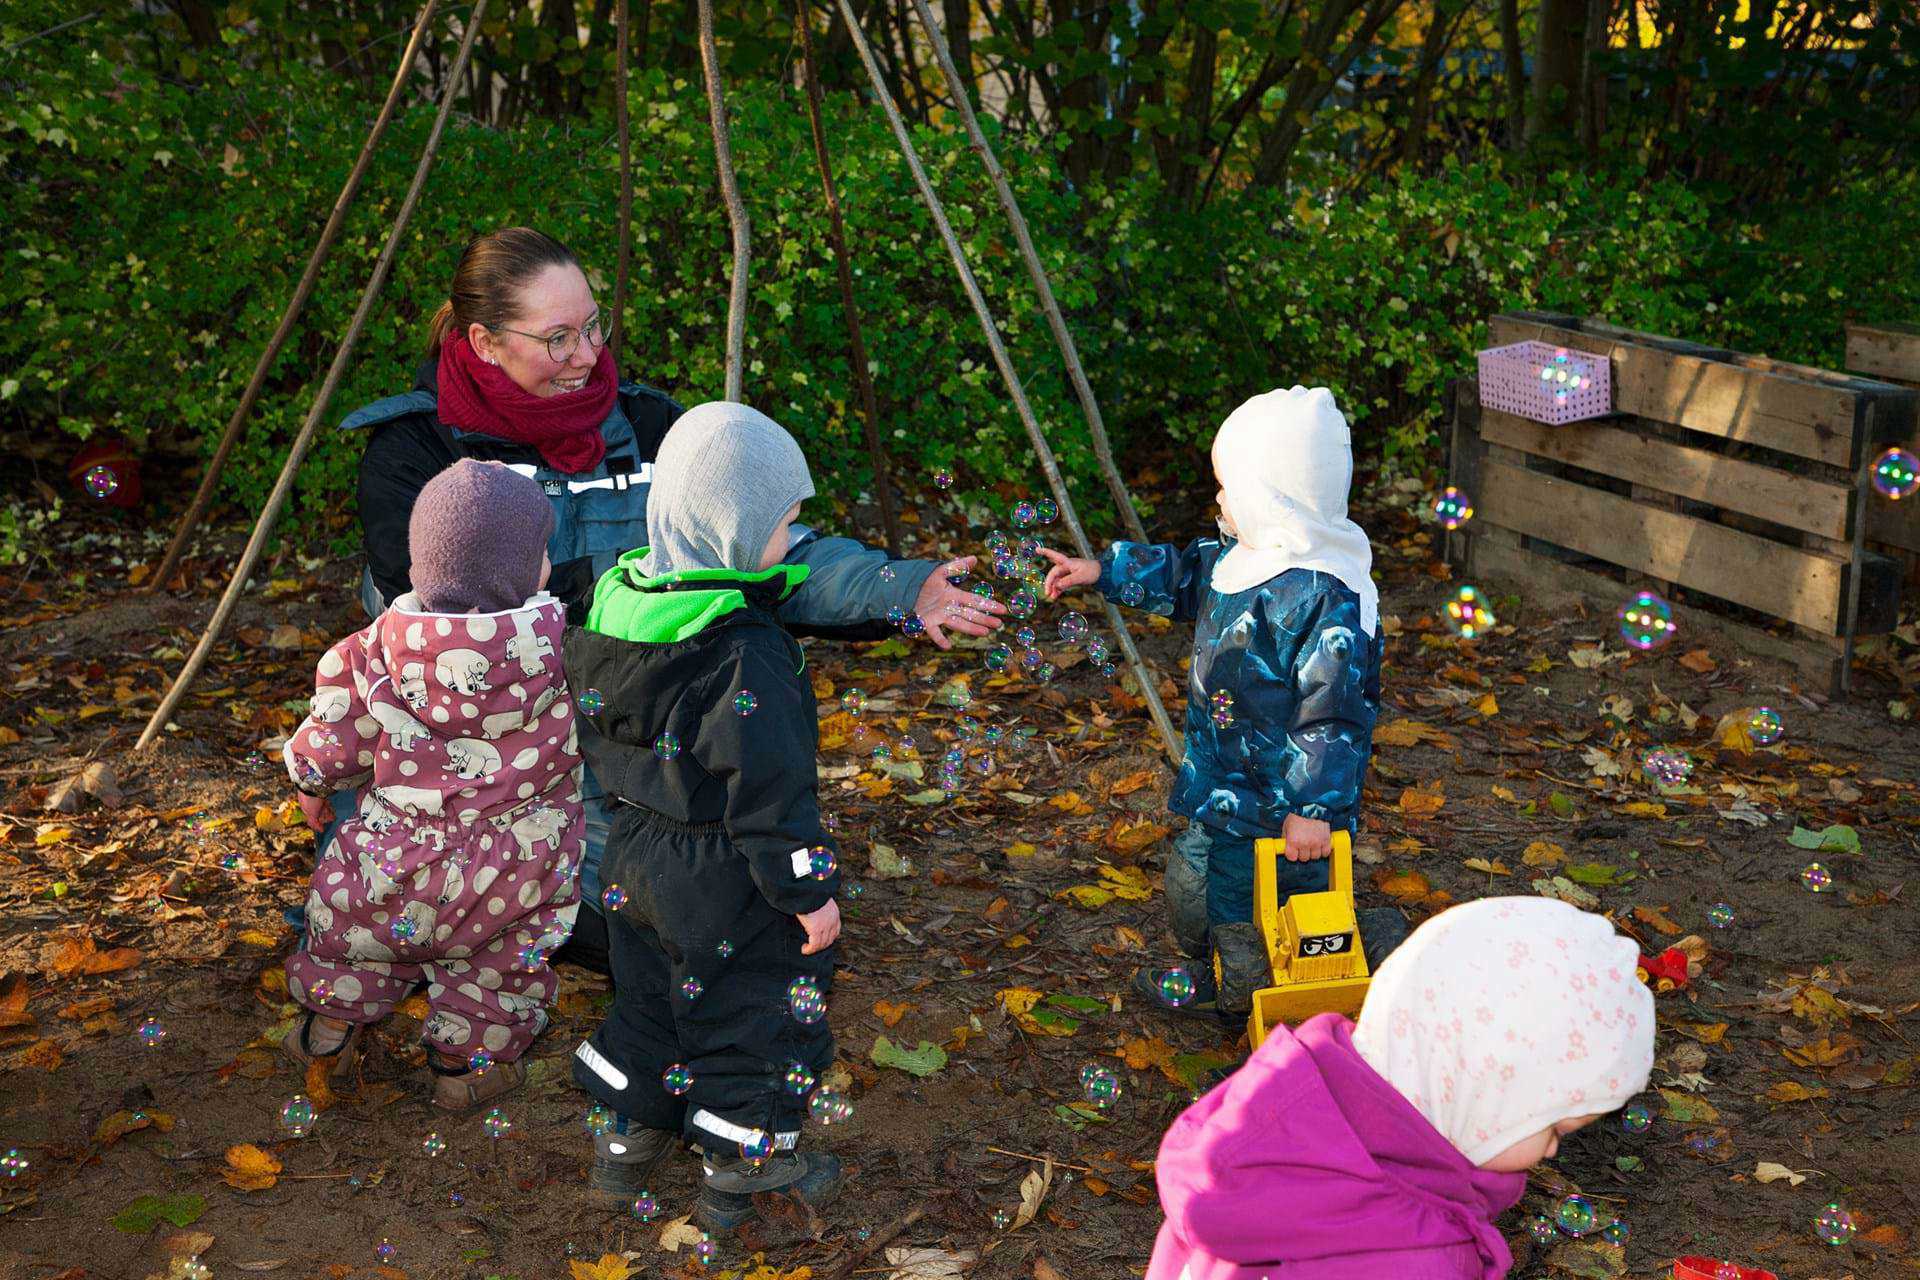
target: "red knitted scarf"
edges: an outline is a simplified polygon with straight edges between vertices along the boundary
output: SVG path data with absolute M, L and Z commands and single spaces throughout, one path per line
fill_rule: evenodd
M 498 366 L 484 362 L 474 350 L 464 330 L 451 327 L 443 342 L 438 371 L 438 412 L 441 420 L 452 426 L 536 448 L 551 468 L 572 475 L 595 469 L 606 449 L 601 427 L 615 403 L 619 383 L 611 350 L 603 347 L 586 384 L 578 391 L 558 396 L 537 396 L 521 388 Z

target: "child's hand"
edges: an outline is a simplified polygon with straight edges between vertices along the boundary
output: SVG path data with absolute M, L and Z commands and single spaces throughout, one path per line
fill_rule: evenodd
M 317 832 L 324 831 L 334 815 L 329 797 L 310 795 L 304 792 L 297 792 L 298 802 L 308 825 Z
M 947 632 L 982 637 L 1001 626 L 1000 617 L 1008 611 L 1003 603 L 980 596 L 952 584 L 948 579 L 964 575 L 976 563 L 976 557 L 964 556 L 941 565 L 925 580 L 914 606 L 914 611 L 922 620 L 927 638 L 943 651 L 953 647 Z
M 1290 861 L 1299 862 L 1324 859 L 1331 856 L 1331 826 L 1325 821 L 1306 818 L 1290 812 L 1284 820 L 1282 834 L 1285 841 L 1285 856 Z
M 838 938 L 841 929 L 840 910 L 836 900 L 830 899 L 824 906 L 812 912 L 795 917 L 806 932 L 808 941 L 802 948 L 802 955 L 812 955 L 824 950 Z
M 1099 561 L 1069 556 L 1042 545 L 1039 552 L 1054 563 L 1054 567 L 1047 573 L 1044 584 L 1046 596 L 1050 600 L 1056 600 L 1065 592 L 1080 586 L 1098 583 L 1100 576 Z

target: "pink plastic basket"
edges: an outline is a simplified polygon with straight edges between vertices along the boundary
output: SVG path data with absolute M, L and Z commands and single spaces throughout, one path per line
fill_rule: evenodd
M 1610 362 L 1606 357 L 1536 341 L 1527 341 L 1478 352 L 1479 395 L 1481 404 L 1545 424 L 1556 425 L 1604 416 L 1613 413 Z

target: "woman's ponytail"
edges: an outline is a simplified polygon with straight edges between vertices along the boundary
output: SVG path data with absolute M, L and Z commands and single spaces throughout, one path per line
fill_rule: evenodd
M 427 350 L 426 354 L 430 358 L 436 357 L 442 348 L 447 333 L 453 324 L 454 308 L 453 301 L 449 300 L 442 303 L 433 314 L 429 323 Z

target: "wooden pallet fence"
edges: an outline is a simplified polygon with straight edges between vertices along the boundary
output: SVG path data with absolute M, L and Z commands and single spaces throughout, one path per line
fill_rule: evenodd
M 1850 324 L 1846 326 L 1846 366 L 1852 373 L 1920 389 L 1920 328 L 1906 326 Z M 1869 517 L 1868 541 L 1896 549 L 1904 555 L 1909 567 L 1909 587 L 1920 587 L 1920 494 L 1897 503 L 1883 501 Z M 1915 430 L 1901 443 L 1910 451 L 1920 455 L 1920 430 Z
M 1835 694 L 1846 689 L 1853 637 L 1889 631 L 1897 620 L 1901 566 L 1864 546 L 1874 502 L 1891 506 L 1865 486 L 1866 465 L 1886 442 L 1913 430 L 1920 397 L 1902 388 L 1556 314 L 1511 312 L 1490 322 L 1492 345 L 1535 339 L 1606 357 L 1613 363 L 1614 417 L 1550 427 L 1482 406 L 1471 378 L 1455 385 L 1451 483 L 1469 493 L 1477 512 L 1472 524 L 1448 537 L 1448 557 L 1476 578 L 1503 577 L 1585 599 L 1608 615 L 1634 591 L 1647 586 L 1673 597 L 1685 626 L 1700 625 L 1802 667 Z M 1787 623 L 1786 636 L 1766 628 Z

